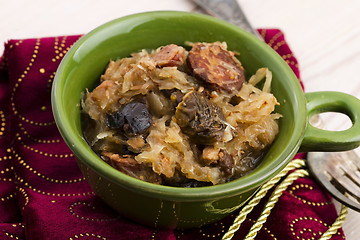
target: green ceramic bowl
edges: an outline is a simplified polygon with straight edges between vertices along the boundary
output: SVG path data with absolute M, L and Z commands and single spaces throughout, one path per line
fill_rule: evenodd
M 274 176 L 285 167 L 299 149 L 306 150 L 328 151 L 345 150 L 357 147 L 360 142 L 360 127 L 359 123 L 360 109 L 360 102 L 355 98 L 342 93 L 331 92 L 303 93 L 297 78 L 279 55 L 264 43 L 248 33 L 231 24 L 208 16 L 183 12 L 166 11 L 144 13 L 127 16 L 102 25 L 81 38 L 68 52 L 61 63 L 56 74 L 52 91 L 52 106 L 56 122 L 64 139 L 77 158 L 80 168 L 91 187 L 106 203 L 123 215 L 138 222 L 157 227 L 176 228 L 195 227 L 219 220 L 244 204 L 260 186 Z M 254 73 L 259 67 L 268 67 L 273 73 L 272 90 L 280 104 L 275 110 L 283 115 L 279 122 L 280 130 L 277 138 L 259 166 L 247 175 L 237 180 L 221 185 L 189 189 L 156 185 L 135 179 L 119 172 L 101 160 L 89 147 L 83 137 L 80 116 L 80 93 L 87 88 L 92 89 L 98 82 L 100 76 L 104 71 L 109 59 L 121 58 L 145 48 L 154 49 L 160 46 L 172 43 L 183 45 L 185 41 L 203 42 L 226 41 L 230 50 L 240 52 L 240 59 L 248 73 Z M 352 120 L 354 124 L 349 130 L 337 132 L 329 132 L 317 129 L 308 124 L 308 116 L 323 111 L 345 112 Z

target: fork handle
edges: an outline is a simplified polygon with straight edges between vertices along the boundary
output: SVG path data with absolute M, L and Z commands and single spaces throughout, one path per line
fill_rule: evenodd
M 262 40 L 262 38 L 258 32 L 252 27 L 245 14 L 242 10 L 237 0 L 194 0 L 197 4 L 207 11 L 209 14 L 229 22 L 235 25 L 256 36 Z
M 300 149 L 301 152 L 318 151 L 325 151 L 329 152 L 338 151 L 345 151 L 353 149 L 360 145 L 360 100 L 355 97 L 345 93 L 326 91 L 324 92 L 313 92 L 305 94 L 307 102 L 308 122 L 302 143 Z M 345 113 L 351 120 L 353 125 L 348 129 L 341 131 L 330 131 L 317 128 L 310 124 L 309 120 L 312 116 L 324 112 L 332 112 Z

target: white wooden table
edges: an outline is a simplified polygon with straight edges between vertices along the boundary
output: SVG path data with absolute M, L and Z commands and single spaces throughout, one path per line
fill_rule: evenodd
M 292 1 L 284 0 L 238 0 L 255 28 L 279 28 L 284 31 L 287 41 L 298 60 L 301 72 L 301 78 L 304 82 L 306 91 L 313 91 L 332 90 L 345 92 L 360 98 L 360 19 L 358 15 L 360 8 L 360 0 L 347 0 L 343 1 L 333 0 L 296 0 Z M 190 0 L 133 0 L 129 1 L 113 0 L 102 1 L 90 0 L 69 0 L 55 1 L 35 0 L 31 1 L 21 0 L 14 1 L 0 0 L 0 52 L 3 51 L 3 42 L 9 39 L 16 38 L 42 37 L 49 36 L 85 33 L 105 22 L 132 13 L 154 10 L 178 10 L 191 11 L 196 7 Z M 347 240 L 360 240 L 360 214 L 350 210 L 347 219 L 343 226 Z M 350 126 L 347 118 L 327 114 L 323 117 L 330 129 L 343 129 Z

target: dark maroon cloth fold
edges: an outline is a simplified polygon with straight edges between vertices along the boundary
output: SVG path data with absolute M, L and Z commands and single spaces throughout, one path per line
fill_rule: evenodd
M 194 229 L 182 230 L 163 230 L 144 226 L 126 219 L 111 209 L 92 192 L 78 168 L 73 155 L 61 138 L 55 124 L 51 110 L 50 98 L 52 82 L 58 65 L 65 54 L 80 36 L 59 37 L 17 40 L 11 40 L 5 44 L 5 51 L 0 60 L 0 205 L 0 239 L 147 239 L 220 239 L 232 223 L 238 211 L 216 223 Z M 329 195 L 321 190 L 311 178 L 302 178 L 295 181 L 283 194 L 256 239 L 318 239 L 338 217 Z M 299 69 L 296 59 L 287 45 L 282 32 L 276 29 L 264 29 L 259 31 L 268 45 L 278 52 L 300 79 Z M 256 220 L 267 200 L 263 200 L 248 217 L 233 238 L 242 239 Z M 345 239 L 341 229 L 332 239 Z M 297 154 L 298 158 L 305 156 Z

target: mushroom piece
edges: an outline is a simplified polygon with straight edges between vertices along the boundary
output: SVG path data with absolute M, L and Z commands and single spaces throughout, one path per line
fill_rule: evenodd
M 194 90 L 184 95 L 182 102 L 179 103 L 176 109 L 175 116 L 177 123 L 185 134 L 186 134 L 196 143 L 207 145 L 212 144 L 217 141 L 221 140 L 224 133 L 224 129 L 226 128 L 224 115 L 218 105 L 214 103 L 209 100 L 199 92 Z

